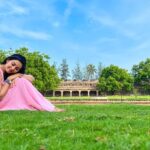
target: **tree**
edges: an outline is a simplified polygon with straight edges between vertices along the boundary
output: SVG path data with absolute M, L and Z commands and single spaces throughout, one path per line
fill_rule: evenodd
M 150 58 L 148 58 L 144 61 L 142 61 L 137 65 L 133 65 L 132 70 L 132 74 L 134 78 L 134 84 L 136 88 L 140 89 L 141 92 L 149 94 L 150 92 Z
M 65 59 L 63 59 L 61 64 L 60 65 L 59 72 L 60 70 L 60 76 L 62 80 L 67 80 L 70 75 L 69 72 L 69 68 L 67 62 L 67 60 Z
M 94 79 L 95 77 L 96 69 L 94 65 L 93 64 L 89 64 L 86 66 L 87 78 L 90 79 Z
M 82 79 L 85 80 L 89 80 L 89 79 L 86 67 L 84 67 L 82 73 Z
M 98 66 L 96 78 L 99 78 L 101 76 L 103 68 L 104 68 L 101 62 L 98 64 Z
M 112 94 L 112 95 L 116 93 L 127 92 L 131 92 L 133 88 L 133 77 L 125 70 L 118 67 L 119 66 L 110 65 L 110 66 L 103 69 L 102 72 L 101 76 L 99 77 L 99 81 L 97 86 L 100 91 L 108 94 Z
M 0 50 L 0 63 L 2 63 L 6 57 L 7 53 L 6 51 Z
M 37 89 L 43 93 L 47 91 L 48 90 L 54 90 L 58 85 L 60 81 L 60 80 L 54 67 L 51 66 L 48 61 L 49 60 L 49 56 L 45 54 L 41 54 L 41 53 L 37 51 L 31 52 L 28 51 L 28 48 L 23 47 L 23 48 L 18 49 L 13 51 L 9 51 L 9 55 L 13 54 L 14 53 L 18 53 L 26 57 L 27 61 L 26 72 L 26 74 L 32 74 L 35 78 L 36 79 L 34 83 Z
M 80 64 L 78 63 L 77 63 L 75 68 L 73 70 L 72 69 L 73 79 L 78 80 L 82 80 L 82 73 L 80 68 Z

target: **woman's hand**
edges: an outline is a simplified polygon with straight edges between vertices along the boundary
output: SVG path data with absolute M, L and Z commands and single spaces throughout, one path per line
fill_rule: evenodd
M 16 84 L 15 85 L 15 80 L 13 80 L 10 85 L 10 88 L 13 88 Z
M 23 75 L 24 74 L 17 73 L 13 75 L 11 75 L 7 78 L 12 81 L 15 79 L 19 77 L 20 79 Z
M 32 83 L 35 79 L 32 75 L 29 75 L 17 73 L 18 74 L 11 75 L 7 78 L 12 81 L 11 86 L 10 84 L 10 88 L 13 88 L 15 85 L 15 79 L 19 77 L 20 79 L 22 77 L 26 79 Z

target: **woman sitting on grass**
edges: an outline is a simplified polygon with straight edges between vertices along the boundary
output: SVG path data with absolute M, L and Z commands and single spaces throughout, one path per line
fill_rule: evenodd
M 2 64 L 0 66 L 0 111 L 11 110 L 37 110 L 42 111 L 59 112 L 64 110 L 57 108 L 46 99 L 44 97 L 32 84 L 32 82 L 34 79 L 35 78 L 31 75 L 27 75 L 23 73 L 25 73 L 26 65 L 26 61 L 25 57 L 19 54 L 15 54 L 11 56 L 6 58 Z

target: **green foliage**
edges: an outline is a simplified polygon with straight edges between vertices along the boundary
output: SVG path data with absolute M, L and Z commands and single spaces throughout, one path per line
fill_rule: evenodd
M 132 73 L 134 77 L 134 83 L 136 87 L 140 89 L 140 91 L 146 93 L 150 93 L 150 58 L 146 59 L 145 61 L 141 61 L 138 65 L 134 65 L 132 69 Z
M 99 82 L 97 86 L 100 91 L 108 94 L 112 94 L 112 95 L 117 93 L 124 92 L 128 92 L 132 91 L 133 87 L 133 79 L 131 75 L 125 70 L 118 67 L 119 66 L 110 65 L 110 66 L 103 69 L 101 75 L 99 79 Z
M 85 80 L 90 80 L 95 79 L 95 76 L 97 71 L 95 67 L 96 66 L 92 64 L 88 64 L 85 68 L 84 72 L 83 77 Z
M 0 50 L 0 63 L 2 63 L 6 57 L 6 52 L 2 50 Z
M 13 54 L 14 53 L 18 53 L 26 57 L 27 61 L 26 74 L 30 74 L 34 76 L 36 80 L 35 81 L 34 83 L 38 90 L 39 90 L 44 93 L 47 90 L 51 90 L 55 89 L 58 85 L 60 81 L 57 74 L 56 70 L 52 65 L 51 67 L 48 61 L 49 60 L 49 56 L 45 54 L 41 54 L 41 53 L 37 51 L 31 52 L 29 52 L 27 48 L 23 47 L 25 48 L 21 48 L 14 51 L 9 51 L 9 55 Z
M 99 78 L 101 76 L 102 72 L 102 71 L 104 67 L 101 62 L 98 64 L 97 74 L 97 78 Z
M 67 80 L 70 75 L 69 72 L 69 67 L 67 63 L 67 60 L 65 59 L 63 59 L 61 65 L 60 63 L 59 73 L 60 71 L 60 76 L 62 80 Z
M 73 78 L 73 79 L 78 80 L 82 80 L 82 74 L 81 70 L 80 65 L 81 64 L 77 63 L 75 68 L 72 70 Z

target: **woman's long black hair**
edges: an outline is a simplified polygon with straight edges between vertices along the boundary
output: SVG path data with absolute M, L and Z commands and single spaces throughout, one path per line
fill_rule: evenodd
M 5 59 L 2 63 L 2 64 L 6 64 L 7 62 L 7 60 L 17 60 L 21 62 L 22 64 L 22 68 L 16 73 L 20 73 L 24 74 L 25 73 L 26 65 L 26 58 L 23 56 L 19 54 L 14 54 L 10 56 Z M 4 80 L 9 76 L 13 74 L 9 74 L 5 72 L 4 75 Z

